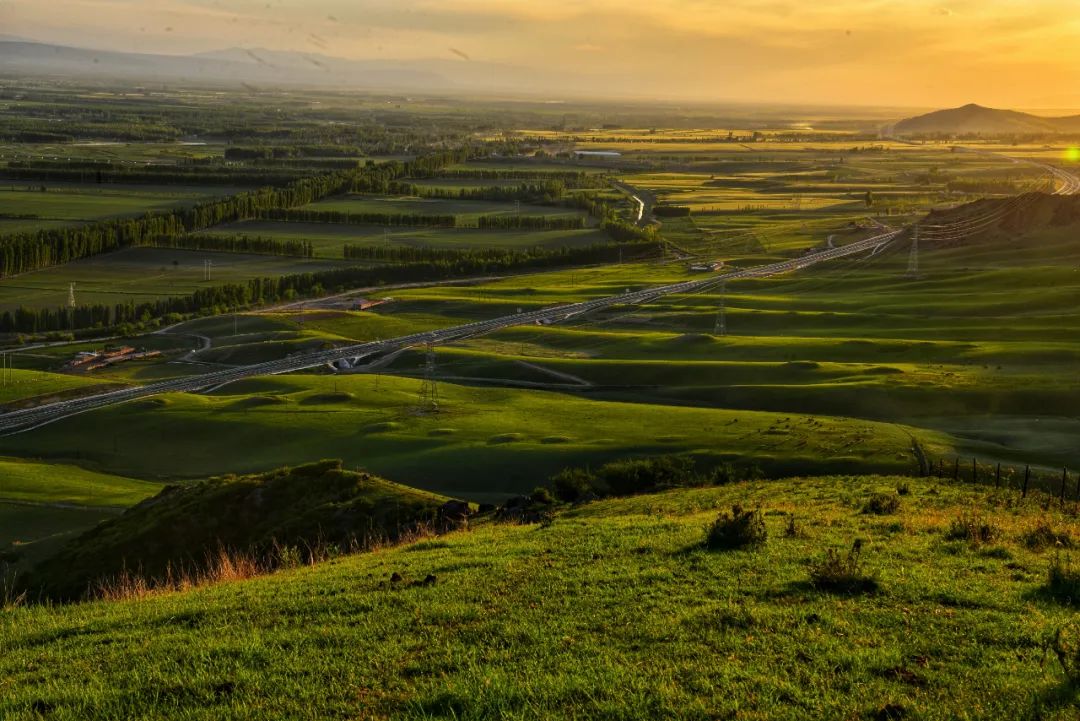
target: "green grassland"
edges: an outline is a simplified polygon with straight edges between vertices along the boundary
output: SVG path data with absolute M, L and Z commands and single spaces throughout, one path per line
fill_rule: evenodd
M 47 555 L 78 533 L 93 527 L 103 520 L 116 516 L 121 510 L 155 494 L 161 488 L 157 484 L 90 471 L 74 465 L 45 463 L 11 458 L 0 459 L 0 553 L 14 551 L 19 560 L 36 559 Z
M 249 472 L 328 457 L 342 457 L 350 468 L 360 467 L 413 486 L 440 493 L 478 499 L 495 498 L 530 489 L 565 466 L 597 463 L 628 455 L 685 453 L 716 462 L 738 458 L 759 464 L 772 475 L 823 469 L 845 472 L 880 470 L 910 472 L 918 467 L 912 452 L 913 434 L 935 457 L 951 448 L 948 437 L 886 423 L 800 415 L 601 401 L 536 390 L 471 387 L 439 383 L 440 411 L 434 414 L 417 413 L 418 379 L 364 375 L 334 377 L 293 375 L 241 382 L 207 395 L 170 395 L 121 405 L 62 420 L 30 433 L 0 438 L 0 450 L 7 454 L 77 463 L 102 471 L 144 478 L 191 478 L 226 472 Z
M 488 201 L 431 199 L 399 196 L 346 195 L 324 200 L 305 206 L 307 210 L 360 213 L 414 214 L 438 216 L 453 215 L 459 219 L 459 223 L 475 225 L 479 216 L 507 216 L 520 214 L 526 216 L 567 217 L 584 216 L 582 211 L 566 207 L 523 204 L 519 208 L 513 203 Z
M 250 580 L 124 601 L 18 608 L 0 614 L 1 715 L 11 719 L 182 718 L 194 719 L 305 718 L 791 719 L 883 718 L 1073 720 L 1079 700 L 1045 645 L 1057 631 L 1075 621 L 1075 610 L 1041 592 L 1053 549 L 1028 543 L 1029 533 L 1042 522 L 1061 531 L 1071 523 L 1057 511 L 980 489 L 885 477 L 828 477 L 732 485 L 599 502 L 560 511 L 548 526 L 484 523 L 444 536 Z M 702 546 L 705 525 L 734 504 L 763 509 L 768 541 L 757 550 L 709 551 Z M 876 590 L 861 595 L 823 591 L 812 586 L 807 566 L 831 550 L 846 552 L 856 538 L 862 540 L 862 572 L 874 579 Z M 985 545 L 947 538 L 950 524 L 974 513 L 999 534 Z M 894 494 L 901 485 L 908 490 L 893 515 L 879 516 L 861 510 L 874 493 Z M 431 574 L 436 583 L 411 585 Z
M 230 187 L 214 187 L 119 185 L 83 185 L 64 183 L 48 183 L 46 192 L 40 192 L 40 185 L 29 181 L 11 181 L 10 185 L 0 180 L 0 234 L 34 231 L 43 228 L 82 224 L 114 218 L 139 215 L 148 212 L 188 206 L 213 197 L 234 192 Z
M 312 243 L 317 258 L 343 258 L 343 245 L 423 247 L 451 249 L 493 248 L 578 247 L 610 242 L 610 238 L 602 231 L 594 229 L 544 231 L 532 230 L 481 230 L 473 228 L 443 228 L 364 225 L 270 221 L 243 221 L 217 227 L 212 233 L 227 234 L 243 234 L 281 240 L 300 240 Z
M 97 388 L 101 385 L 96 379 L 80 376 L 38 371 L 13 367 L 6 371 L 0 371 L 0 404 L 14 404 L 31 399 L 47 399 L 71 392 L 90 391 Z M 22 362 L 17 357 L 11 363 Z

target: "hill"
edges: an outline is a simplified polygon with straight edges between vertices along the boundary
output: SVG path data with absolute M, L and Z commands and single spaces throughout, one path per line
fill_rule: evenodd
M 1080 132 L 1080 116 L 1054 117 L 1044 117 L 1016 111 L 987 108 L 976 104 L 969 104 L 959 108 L 943 110 L 899 121 L 891 129 L 891 134 L 901 136 L 934 135 L 1038 135 Z
M 1065 564 L 1077 539 L 1075 520 L 1046 498 L 942 482 L 891 477 L 829 477 L 674 491 L 569 507 L 541 526 L 486 522 L 444 536 L 245 581 L 116 602 L 13 608 L 0 613 L 1 718 L 286 718 L 809 719 L 1075 718 L 1078 698 L 1046 644 L 1061 629 L 1070 629 L 1077 612 L 1063 592 L 1080 581 L 1062 570 L 1057 587 L 1046 584 L 1055 555 Z M 768 540 L 752 550 L 710 551 L 703 544 L 706 525 L 734 504 L 761 509 Z
M 261 474 L 223 477 L 190 484 L 170 486 L 118 516 L 91 529 L 36 566 L 23 584 L 33 593 L 54 598 L 78 598 L 100 583 L 113 582 L 131 572 L 153 585 L 208 572 L 222 551 L 236 553 L 258 566 L 276 566 L 288 555 L 301 559 L 322 551 L 316 546 L 359 547 L 397 539 L 433 519 L 445 498 L 399 485 L 362 473 L 343 470 L 340 461 L 326 461 Z
M 1066 230 L 1073 239 L 1080 220 L 1080 196 L 1061 196 L 1042 193 L 1028 193 L 1014 198 L 983 199 L 953 208 L 930 212 L 922 225 L 928 230 L 924 233 L 929 247 L 945 247 L 953 245 L 985 245 L 987 240 L 1003 236 L 1017 239 L 1020 246 L 1036 244 L 1038 239 L 1023 237 L 1049 230 Z M 1072 241 L 1068 256 L 1076 255 L 1076 243 Z M 964 233 L 955 232 L 957 228 L 964 229 Z

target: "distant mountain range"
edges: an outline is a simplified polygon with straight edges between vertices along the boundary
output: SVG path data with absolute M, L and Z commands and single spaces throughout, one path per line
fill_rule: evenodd
M 0 36 L 0 76 L 31 77 L 52 76 L 113 79 L 144 83 L 169 82 L 245 85 L 260 87 L 294 86 L 405 91 L 442 91 L 557 92 L 561 94 L 582 91 L 597 78 L 565 77 L 555 73 L 514 66 L 460 59 L 377 60 L 351 60 L 312 53 L 236 48 L 183 56 L 105 51 L 33 42 Z
M 942 110 L 900 121 L 889 129 L 890 134 L 900 136 L 923 135 L 956 135 L 975 134 L 988 135 L 1080 133 L 1080 115 L 1064 117 L 1043 117 L 1017 111 L 987 108 L 976 104 L 970 104 L 959 108 Z

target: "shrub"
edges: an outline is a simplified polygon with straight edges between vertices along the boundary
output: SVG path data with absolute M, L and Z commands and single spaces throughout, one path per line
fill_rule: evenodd
M 1063 560 L 1062 554 L 1058 553 L 1051 562 L 1048 573 L 1047 583 L 1044 590 L 1049 597 L 1066 605 L 1080 605 L 1080 570 L 1074 569 L 1068 560 Z
M 1058 531 L 1045 519 L 1041 519 L 1038 524 L 1024 535 L 1023 540 L 1025 545 L 1031 550 L 1042 550 L 1049 547 L 1072 548 L 1074 544 L 1069 532 L 1065 530 Z
M 975 512 L 969 512 L 952 521 L 945 534 L 946 540 L 960 540 L 967 541 L 975 545 L 980 545 L 992 542 L 1002 536 L 1001 530 L 987 519 L 982 518 Z
M 818 590 L 840 593 L 853 594 L 872 592 L 878 590 L 878 583 L 873 577 L 863 572 L 861 554 L 863 546 L 861 539 L 857 539 L 847 554 L 842 554 L 834 549 L 828 549 L 823 559 L 811 563 L 810 570 L 811 584 Z
M 599 469 L 597 476 L 610 490 L 613 495 L 631 495 L 660 489 L 693 485 L 699 482 L 692 459 L 669 455 L 643 459 L 629 459 L 617 461 L 606 464 Z
M 1070 684 L 1074 686 L 1080 686 L 1080 624 L 1074 623 L 1070 626 L 1058 629 L 1050 644 Z
M 767 540 L 767 530 L 760 509 L 744 510 L 740 505 L 734 505 L 730 513 L 721 513 L 715 521 L 707 527 L 705 546 L 711 550 L 725 550 L 744 549 L 764 545 Z
M 723 463 L 713 469 L 708 480 L 712 485 L 725 485 L 737 482 L 744 481 L 760 480 L 765 478 L 764 472 L 756 465 L 742 466 L 731 463 Z
M 900 482 L 896 488 L 896 492 L 898 496 L 906 496 L 911 494 L 910 486 L 907 482 Z
M 889 515 L 895 513 L 899 510 L 901 504 L 899 496 L 895 494 L 885 493 L 874 493 L 866 502 L 863 507 L 863 512 L 876 515 Z
M 803 536 L 804 532 L 797 522 L 794 514 L 788 514 L 783 535 L 788 538 L 795 538 Z
M 587 469 L 575 468 L 568 468 L 561 471 L 550 479 L 555 495 L 560 499 L 567 502 L 575 502 L 594 494 L 601 495 L 597 490 L 597 477 Z
M 549 489 L 542 487 L 536 487 L 530 495 L 530 499 L 534 504 L 547 505 L 552 505 L 555 501 Z

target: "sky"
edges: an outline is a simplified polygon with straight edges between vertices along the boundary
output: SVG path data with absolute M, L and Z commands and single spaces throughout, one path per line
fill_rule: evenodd
M 357 59 L 438 59 L 531 68 L 548 78 L 574 77 L 576 85 L 603 94 L 710 102 L 747 101 L 779 103 L 941 107 L 975 102 L 996 107 L 1063 109 L 1080 107 L 1080 2 L 1074 0 L 595 0 L 0 0 L 0 35 L 102 49 L 183 54 L 235 47 L 291 50 Z

